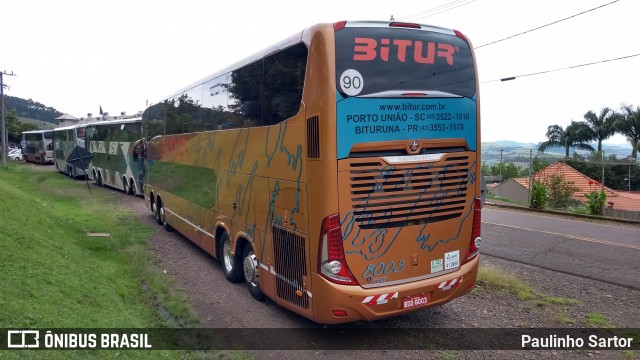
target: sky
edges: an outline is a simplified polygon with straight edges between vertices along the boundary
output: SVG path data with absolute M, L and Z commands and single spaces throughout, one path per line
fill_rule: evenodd
M 171 93 L 313 24 L 347 20 L 402 20 L 457 29 L 468 37 L 475 48 L 479 77 L 483 142 L 506 140 L 536 143 L 544 140 L 547 126 L 555 124 L 565 127 L 573 120 L 580 121 L 589 109 L 597 113 L 604 107 L 619 109 L 621 104 L 640 105 L 640 56 L 536 75 L 525 75 L 640 54 L 640 20 L 640 0 L 446 0 L 425 1 L 405 0 L 321 0 L 312 5 L 310 1 L 222 0 L 2 0 L 0 10 L 0 71 L 17 74 L 3 78 L 10 87 L 5 94 L 36 101 L 77 117 L 98 113 L 100 108 L 113 114 L 134 114 Z M 483 45 L 575 15 L 609 3 L 599 9 L 490 45 Z M 611 144 L 626 144 L 623 136 L 617 135 L 604 142 Z M 498 80 L 514 76 L 515 80 L 502 82 Z

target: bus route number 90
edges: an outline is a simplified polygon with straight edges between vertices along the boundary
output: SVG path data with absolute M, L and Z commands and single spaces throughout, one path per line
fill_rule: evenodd
M 346 95 L 350 96 L 354 96 L 358 95 L 362 91 L 364 83 L 363 77 L 357 70 L 353 69 L 348 69 L 343 72 L 340 77 L 340 85 L 341 89 Z

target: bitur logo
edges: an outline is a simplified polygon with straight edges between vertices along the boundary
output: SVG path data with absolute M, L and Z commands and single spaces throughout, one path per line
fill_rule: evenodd
M 419 145 L 418 141 L 414 140 L 415 141 L 411 141 L 409 145 L 409 152 L 413 154 L 417 153 L 420 149 L 419 150 Z
M 389 61 L 389 56 L 390 48 L 395 47 L 397 54 L 397 60 L 401 62 L 405 62 L 407 58 L 407 52 L 413 47 L 413 60 L 418 63 L 425 64 L 433 64 L 436 56 L 444 58 L 449 65 L 454 65 L 454 53 L 460 49 L 449 44 L 442 43 L 426 42 L 416 40 L 415 41 L 398 39 L 380 39 L 379 45 L 377 39 L 367 38 L 355 38 L 353 61 L 369 61 L 373 60 L 379 55 L 381 60 L 385 61 Z M 423 51 L 426 46 L 426 55 Z

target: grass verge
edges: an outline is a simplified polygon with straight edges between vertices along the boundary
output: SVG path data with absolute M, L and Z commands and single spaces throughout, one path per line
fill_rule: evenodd
M 89 192 L 83 181 L 73 181 L 53 171 L 34 171 L 30 165 L 10 164 L 5 168 L 0 168 L 0 242 L 2 246 L 0 253 L 0 324 L 6 328 L 124 328 L 197 327 L 197 321 L 188 308 L 184 295 L 171 290 L 166 278 L 153 265 L 153 258 L 146 242 L 154 230 L 140 223 L 135 213 L 117 208 L 114 196 L 102 191 Z M 3 352 L 2 358 L 98 358 L 120 356 L 131 358 L 183 358 L 188 353 L 181 351 L 145 351 L 84 350 L 70 351 L 47 350 Z M 87 233 L 108 233 L 109 237 L 90 237 Z
M 477 280 L 478 285 L 486 288 L 503 290 L 513 294 L 519 299 L 524 301 L 529 300 L 535 301 L 538 306 L 555 305 L 579 305 L 582 303 L 578 300 L 566 298 L 549 296 L 538 291 L 533 288 L 527 283 L 512 275 L 492 266 L 482 264 L 479 269 Z

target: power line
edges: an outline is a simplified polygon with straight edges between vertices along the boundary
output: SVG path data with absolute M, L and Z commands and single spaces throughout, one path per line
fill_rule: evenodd
M 411 21 L 420 19 L 439 14 L 471 3 L 477 0 L 456 0 L 445 4 L 413 14 L 397 18 L 404 21 Z
M 519 77 L 533 76 L 542 74 L 554 72 L 576 68 L 614 61 L 626 59 L 638 56 L 640 56 L 640 53 L 635 54 L 611 59 L 609 59 L 571 66 L 555 69 L 520 75 L 486 81 L 480 83 L 486 83 L 502 81 L 507 81 L 514 80 Z
M 582 12 L 550 23 L 541 26 L 510 36 L 475 47 L 473 49 L 478 49 L 487 46 L 506 40 L 540 29 L 578 16 L 604 7 L 620 1 L 621 0 L 616 0 L 611 2 Z
M 457 3 L 463 2 L 468 0 L 454 0 L 454 1 L 425 10 L 412 14 L 400 17 L 399 18 L 399 19 L 404 20 L 411 20 L 412 18 L 416 18 L 423 15 L 427 14 L 431 12 L 437 11 Z

